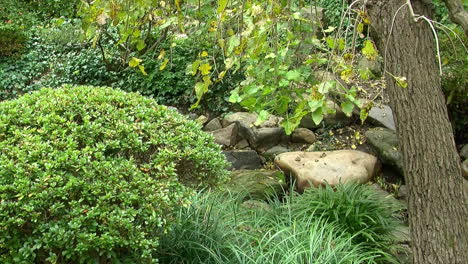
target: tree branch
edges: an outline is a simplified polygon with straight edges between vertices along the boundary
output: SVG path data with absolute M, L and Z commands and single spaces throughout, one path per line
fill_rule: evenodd
M 466 35 L 468 36 L 468 13 L 465 9 L 464 11 L 463 3 L 459 0 L 444 0 L 445 4 L 447 7 L 449 11 L 449 15 L 451 20 L 462 27 Z

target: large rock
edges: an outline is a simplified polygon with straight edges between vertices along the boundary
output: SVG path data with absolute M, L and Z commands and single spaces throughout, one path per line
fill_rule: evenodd
M 297 190 L 301 192 L 306 188 L 312 185 L 316 187 L 327 184 L 334 186 L 340 183 L 352 182 L 365 183 L 374 177 L 380 168 L 377 158 L 369 154 L 363 152 L 352 150 L 337 150 L 339 151 L 317 152 L 289 152 L 278 155 L 275 160 L 275 164 L 280 168 L 287 173 L 291 173 L 295 177 Z
M 314 133 L 310 130 L 306 128 L 298 128 L 296 129 L 295 129 L 291 136 L 291 141 L 297 143 L 307 143 L 311 144 L 315 142 L 316 141 L 316 137 Z
M 390 166 L 397 170 L 403 176 L 403 169 L 402 158 L 401 154 L 398 149 L 398 139 L 396 134 L 391 130 L 383 128 L 377 128 L 377 129 L 366 131 L 365 136 L 368 141 L 374 148 L 377 152 L 378 156 L 382 163 Z
M 231 172 L 231 180 L 226 184 L 223 187 L 227 188 L 230 192 L 241 193 L 252 199 L 256 199 L 263 200 L 277 196 L 282 196 L 284 191 L 287 186 L 285 182 L 285 178 L 283 173 L 279 171 L 257 170 L 242 170 L 240 171 L 235 171 Z
M 371 108 L 369 112 L 368 119 L 371 123 L 390 129 L 394 131 L 396 129 L 392 111 L 390 107 L 386 105 L 382 105 L 378 106 L 375 106 Z
M 218 144 L 225 146 L 234 146 L 237 142 L 237 135 L 238 129 L 237 124 L 232 124 L 227 127 L 210 132 L 212 133 L 214 137 L 214 141 Z
M 231 170 L 254 169 L 258 169 L 262 167 L 263 165 L 263 161 L 256 151 L 252 150 L 232 150 L 230 151 L 223 151 L 223 153 L 226 157 L 227 160 L 231 165 L 229 169 Z

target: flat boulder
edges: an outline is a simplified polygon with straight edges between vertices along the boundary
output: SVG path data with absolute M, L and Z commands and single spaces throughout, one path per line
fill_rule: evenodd
M 369 154 L 360 151 L 352 150 L 340 150 L 336 151 L 314 152 L 290 152 L 281 154 L 276 157 L 275 162 L 277 166 L 288 174 L 289 172 L 295 179 L 297 188 L 299 192 L 303 192 L 305 188 L 312 186 L 316 187 L 325 185 L 327 183 L 332 186 L 342 183 L 352 182 L 365 183 L 369 181 L 376 175 L 380 168 L 380 166 L 377 158 Z

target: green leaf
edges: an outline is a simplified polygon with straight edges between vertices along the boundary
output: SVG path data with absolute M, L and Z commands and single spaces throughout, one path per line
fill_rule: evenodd
M 201 82 L 197 82 L 195 85 L 195 89 L 196 97 L 200 99 L 203 95 L 204 94 L 207 92 L 207 88 L 205 84 L 206 83 Z
M 352 112 L 354 108 L 354 104 L 353 103 L 349 101 L 346 101 L 341 104 L 341 107 L 346 116 L 350 117 L 352 116 Z
M 293 131 L 298 127 L 300 123 L 301 117 L 294 117 L 290 118 L 286 117 L 281 123 L 281 126 L 285 129 L 285 133 L 288 135 L 292 134 Z
M 311 112 L 315 112 L 317 109 L 323 105 L 323 100 L 312 100 L 308 102 L 309 107 Z
M 233 90 L 231 93 L 231 94 L 228 100 L 230 101 L 228 102 L 234 103 L 238 103 L 242 101 L 242 98 L 241 98 L 236 90 Z
M 261 110 L 258 116 L 256 121 L 255 121 L 254 125 L 257 126 L 261 124 L 268 119 L 269 115 L 269 113 L 265 110 Z
M 291 70 L 293 71 L 288 71 L 286 74 L 286 78 L 291 81 L 299 81 L 301 74 L 298 70 Z
M 289 86 L 290 82 L 289 81 L 285 79 L 281 79 L 279 82 L 279 86 L 281 87 L 285 87 Z
M 144 49 L 146 45 L 144 41 L 142 40 L 138 40 L 137 45 L 137 47 L 136 45 L 138 51 L 140 51 Z
M 228 54 L 232 53 L 233 49 L 240 45 L 240 38 L 236 35 L 234 35 L 229 38 L 228 49 Z
M 329 91 L 329 90 L 333 88 L 335 84 L 335 81 L 325 81 L 327 82 L 323 82 L 318 85 L 318 92 L 322 94 L 323 95 L 327 94 Z
M 197 60 L 193 62 L 192 65 L 191 70 L 192 68 L 192 72 L 191 72 L 193 76 L 197 74 L 198 69 L 201 62 L 200 60 Z
M 366 108 L 361 108 L 360 113 L 360 119 L 363 124 L 364 122 L 368 116 L 369 112 L 368 114 L 368 109 Z
M 323 115 L 322 108 L 321 107 L 319 108 L 315 111 L 312 114 L 312 119 L 316 125 L 319 125 L 323 119 L 324 116 Z
M 228 3 L 228 0 L 218 0 L 218 4 L 217 13 L 220 14 L 223 12 L 224 12 L 225 9 Z
M 365 55 L 367 59 L 371 60 L 375 60 L 377 57 L 377 52 L 373 43 L 371 40 L 367 40 L 365 41 L 364 42 L 364 47 L 362 50 L 363 55 Z

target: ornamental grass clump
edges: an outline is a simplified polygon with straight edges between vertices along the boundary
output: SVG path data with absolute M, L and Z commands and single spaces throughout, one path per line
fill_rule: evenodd
M 56 89 L 44 89 L 17 99 L 0 103 L 0 263 L 150 263 L 157 262 L 156 252 L 161 234 L 167 231 L 169 224 L 176 221 L 176 210 L 189 204 L 194 188 L 214 186 L 226 177 L 226 163 L 218 145 L 213 142 L 212 136 L 204 133 L 196 122 L 186 120 L 183 116 L 140 95 L 107 88 L 85 87 L 81 86 Z

